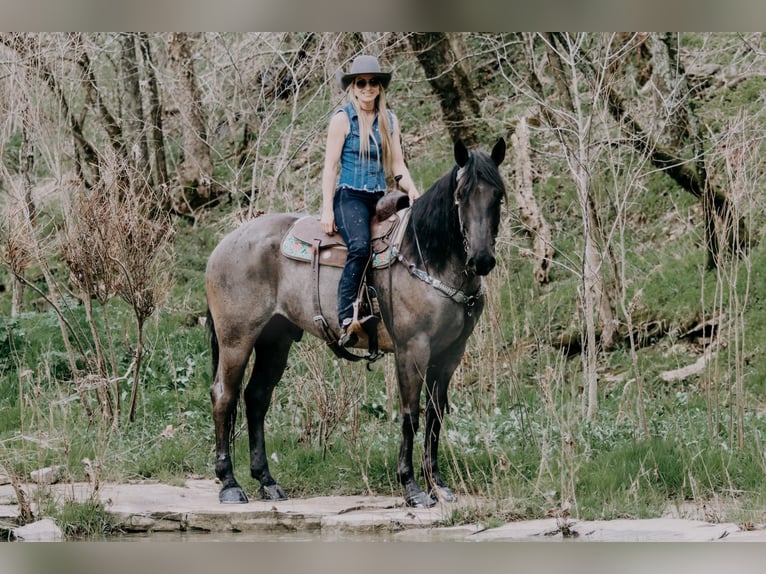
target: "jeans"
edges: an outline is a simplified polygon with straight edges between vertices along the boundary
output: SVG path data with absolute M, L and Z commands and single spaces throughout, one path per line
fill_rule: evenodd
M 371 253 L 370 223 L 375 211 L 376 202 L 383 196 L 384 191 L 370 192 L 343 187 L 336 191 L 333 202 L 335 221 L 337 228 L 348 248 L 347 260 L 341 275 L 338 287 L 338 318 L 341 325 L 345 319 L 353 316 L 353 303 L 357 296 Z

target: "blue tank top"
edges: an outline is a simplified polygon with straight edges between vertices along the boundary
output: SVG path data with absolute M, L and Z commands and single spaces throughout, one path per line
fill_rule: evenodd
M 360 155 L 360 133 L 359 118 L 354 105 L 350 103 L 336 113 L 345 112 L 349 121 L 350 129 L 343 146 L 340 159 L 341 169 L 338 186 L 371 192 L 386 190 L 386 181 L 382 158 L 381 140 L 378 125 L 378 114 L 374 118 L 369 149 L 369 157 Z M 388 110 L 391 127 L 393 133 L 393 114 Z

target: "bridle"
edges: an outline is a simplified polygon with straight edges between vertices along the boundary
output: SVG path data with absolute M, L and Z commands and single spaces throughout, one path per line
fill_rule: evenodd
M 465 173 L 465 167 L 459 167 L 456 174 L 456 186 L 454 194 L 454 203 L 457 208 L 457 212 L 459 227 L 463 241 L 464 248 L 467 254 L 469 252 L 470 246 L 466 236 L 467 230 L 463 221 L 460 207 L 462 206 L 459 197 L 459 191 L 461 190 L 463 183 L 462 179 Z M 467 265 L 464 271 L 467 276 Z
M 472 316 L 474 306 L 482 299 L 484 292 L 484 282 L 481 278 L 479 288 L 472 293 L 467 293 L 461 288 L 455 288 L 444 283 L 430 274 L 427 269 L 423 270 L 408 260 L 398 249 L 399 245 L 392 245 L 392 253 L 395 258 L 406 267 L 410 275 L 424 282 L 457 303 L 465 306 L 467 315 Z M 457 207 L 458 220 L 463 241 L 467 253 L 469 247 L 465 227 L 462 221 L 458 191 L 461 185 L 461 181 L 465 171 L 464 166 L 457 169 L 454 203 Z M 425 267 L 425 260 L 423 256 L 417 234 L 417 230 L 413 220 L 412 225 L 413 234 L 418 255 Z M 406 226 L 411 216 L 411 208 L 409 208 L 400 224 Z M 467 265 L 464 269 L 464 275 L 469 276 Z

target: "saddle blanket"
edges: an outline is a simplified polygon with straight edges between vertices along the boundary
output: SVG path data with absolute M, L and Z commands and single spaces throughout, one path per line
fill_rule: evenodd
M 322 231 L 319 219 L 314 216 L 304 216 L 296 221 L 286 233 L 281 244 L 281 252 L 288 258 L 300 261 L 311 262 L 316 244 L 319 248 L 318 264 L 336 267 L 344 267 L 347 255 L 347 248 L 340 234 L 328 235 Z M 389 267 L 395 259 L 393 254 L 392 245 L 398 245 L 405 226 L 400 225 L 406 209 L 394 214 L 382 221 L 373 220 L 371 227 L 373 268 L 379 269 Z

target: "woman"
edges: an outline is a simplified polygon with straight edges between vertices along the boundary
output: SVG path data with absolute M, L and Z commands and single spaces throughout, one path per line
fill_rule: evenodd
M 348 256 L 338 286 L 338 315 L 341 332 L 340 345 L 353 346 L 357 340 L 356 335 L 348 332 L 353 320 L 353 304 L 357 296 L 370 254 L 370 222 L 375 210 L 375 205 L 385 192 L 388 182 L 401 175 L 399 184 L 413 202 L 419 194 L 403 159 L 400 129 L 397 118 L 387 107 L 385 93 L 391 78 L 391 72 L 382 72 L 378 59 L 373 56 L 358 56 L 353 61 L 349 72 L 340 78 L 342 88 L 347 92 L 348 103 L 333 114 L 329 125 L 322 183 L 323 201 L 321 223 L 324 232 L 331 235 L 339 231 L 348 248 Z

